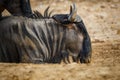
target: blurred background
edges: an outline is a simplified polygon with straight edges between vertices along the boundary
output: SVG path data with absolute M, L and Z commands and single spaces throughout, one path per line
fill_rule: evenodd
M 53 10 L 54 10 L 53 14 L 69 14 L 70 9 L 70 5 L 73 3 L 75 3 L 77 7 L 77 13 L 80 15 L 84 22 L 87 28 L 93 42 L 96 41 L 101 41 L 112 40 L 116 40 L 120 39 L 120 9 L 120 0 L 30 0 L 31 2 L 32 10 L 37 10 L 41 12 L 42 14 L 49 4 L 51 6 L 50 11 Z
M 0 63 L 0 80 L 40 80 L 38 79 L 45 80 L 120 80 L 120 0 L 30 0 L 31 2 L 32 11 L 37 10 L 42 13 L 44 13 L 44 10 L 48 7 L 46 6 L 50 6 L 50 11 L 53 10 L 54 10 L 53 14 L 69 14 L 70 5 L 73 3 L 75 3 L 77 8 L 77 14 L 80 15 L 84 22 L 91 38 L 92 44 L 92 60 L 91 64 L 77 64 L 73 63 L 69 64 L 43 64 L 39 65 L 31 64 L 6 64 Z M 10 14 L 6 11 L 4 11 L 3 13 L 4 15 L 8 15 Z
M 87 28 L 89 33 L 90 33 L 92 41 L 98 40 L 99 41 L 113 40 L 117 40 L 120 39 L 119 34 L 120 36 L 120 0 L 30 0 L 31 2 L 31 7 L 33 11 L 36 10 L 37 10 L 43 14 L 45 9 L 49 6 L 50 6 L 50 10 L 48 11 L 54 10 L 53 14 L 69 14 L 70 10 L 70 5 L 73 3 L 75 3 L 77 8 L 77 13 L 80 15 L 84 22 Z M 4 11 L 3 14 L 4 16 L 9 15 L 11 15 L 6 11 Z

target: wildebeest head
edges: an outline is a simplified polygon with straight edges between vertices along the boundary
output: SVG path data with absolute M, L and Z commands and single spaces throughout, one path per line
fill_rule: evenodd
M 72 51 L 78 51 L 79 49 L 79 53 L 76 58 L 76 56 L 73 57 L 73 61 L 75 61 L 75 62 L 79 60 L 80 60 L 81 63 L 89 63 L 91 60 L 91 43 L 89 35 L 83 22 L 79 15 L 77 15 L 77 10 L 75 5 L 74 3 L 71 7 L 70 5 L 70 14 L 56 14 L 53 16 L 52 17 L 53 19 L 59 23 L 65 25 L 63 26 L 67 26 L 70 30 L 68 31 L 71 31 L 71 34 L 68 34 L 68 39 L 69 37 L 68 43 L 71 41 L 75 42 L 73 44 L 69 44 L 69 48 L 72 48 L 69 50 L 75 49 L 77 49 Z M 77 34 L 75 35 L 73 37 L 73 34 Z M 75 31 L 72 30 L 75 29 Z

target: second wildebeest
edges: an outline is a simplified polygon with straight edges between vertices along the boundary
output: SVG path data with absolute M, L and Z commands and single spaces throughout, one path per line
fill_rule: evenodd
M 90 62 L 89 59 L 91 55 L 90 54 L 89 55 L 90 51 L 84 54 L 85 53 L 80 53 L 86 51 L 87 46 L 91 46 L 89 40 L 88 42 L 86 40 L 84 35 L 82 31 L 85 29 L 77 24 L 72 22 L 73 19 L 69 20 L 70 21 L 69 24 L 63 24 L 59 23 L 53 19 L 31 19 L 22 17 L 18 17 L 10 16 L 12 17 L 7 17 L 0 21 L 0 44 L 0 61 L 3 62 L 17 62 L 36 63 L 60 63 L 62 59 L 66 58 L 66 56 L 68 60 L 68 56 L 71 55 L 76 63 L 79 58 L 81 62 L 82 61 L 86 63 Z M 87 42 L 86 45 L 84 42 Z M 71 15 L 72 14 L 68 15 L 71 16 Z M 75 17 L 70 17 L 73 18 Z M 85 36 L 88 37 L 90 36 Z M 82 55 L 83 54 L 85 55 Z
M 3 15 L 1 14 L 5 9 L 10 13 L 15 16 L 21 16 L 32 17 L 33 16 L 32 13 L 30 2 L 30 0 L 0 0 L 0 13 L 1 17 Z

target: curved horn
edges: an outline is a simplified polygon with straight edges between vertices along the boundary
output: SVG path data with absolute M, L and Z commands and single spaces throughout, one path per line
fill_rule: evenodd
M 75 19 L 77 14 L 77 11 L 75 3 L 74 2 L 72 6 L 70 6 L 70 13 L 68 19 L 69 21 L 74 22 Z

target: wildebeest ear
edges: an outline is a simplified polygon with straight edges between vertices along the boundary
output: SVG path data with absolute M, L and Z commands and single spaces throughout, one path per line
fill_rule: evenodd
M 70 22 L 74 22 L 76 18 L 77 12 L 77 11 L 75 3 L 72 3 L 74 4 L 70 6 L 70 13 L 68 19 Z

